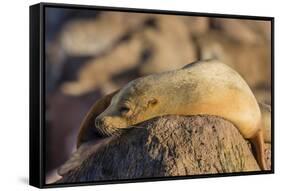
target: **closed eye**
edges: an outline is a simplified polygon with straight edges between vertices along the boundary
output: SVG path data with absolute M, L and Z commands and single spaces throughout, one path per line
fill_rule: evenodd
M 122 106 L 119 110 L 122 114 L 127 114 L 130 110 L 130 108 L 126 106 Z

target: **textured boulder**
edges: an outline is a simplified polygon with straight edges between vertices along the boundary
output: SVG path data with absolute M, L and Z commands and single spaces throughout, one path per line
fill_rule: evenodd
M 87 152 L 82 146 L 83 152 L 78 150 L 72 159 L 66 163 L 68 170 L 64 172 L 63 178 L 57 182 L 75 182 L 88 181 L 111 180 L 170 176 L 181 176 L 201 174 L 221 173 L 255 171 L 260 170 L 252 153 L 250 145 L 241 135 L 234 125 L 223 119 L 212 116 L 192 116 L 188 117 L 180 116 L 167 116 L 156 118 L 143 123 L 134 128 L 129 130 L 119 137 L 112 138 L 104 145 L 99 147 L 88 145 Z M 267 163 L 270 167 L 270 145 L 267 145 L 266 153 L 267 159 Z

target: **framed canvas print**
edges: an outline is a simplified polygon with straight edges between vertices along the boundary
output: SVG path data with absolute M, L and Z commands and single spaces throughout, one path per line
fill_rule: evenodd
M 42 188 L 68 186 L 195 178 L 265 174 L 274 173 L 274 18 L 270 17 L 186 12 L 60 4 L 40 3 L 30 7 L 30 185 Z

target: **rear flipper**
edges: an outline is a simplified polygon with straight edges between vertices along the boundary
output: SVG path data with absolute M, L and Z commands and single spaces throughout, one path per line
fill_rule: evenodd
M 271 106 L 263 103 L 259 103 L 260 111 L 261 109 L 262 119 L 262 123 L 263 121 L 262 127 L 264 128 L 262 128 L 264 139 L 265 142 L 267 143 L 271 143 Z
M 252 143 L 252 147 L 255 154 L 256 159 L 262 171 L 263 170 L 268 170 L 265 160 L 265 145 L 264 141 L 263 132 L 264 131 L 260 130 L 253 136 L 255 137 L 250 138 L 250 142 Z

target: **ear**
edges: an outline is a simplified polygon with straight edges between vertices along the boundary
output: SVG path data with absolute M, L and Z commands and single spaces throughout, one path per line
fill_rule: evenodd
M 148 102 L 148 106 L 155 106 L 158 102 L 159 101 L 155 98 L 150 98 Z
M 90 141 L 96 137 L 93 132 L 95 132 L 95 121 L 96 117 L 104 111 L 106 110 L 106 109 L 110 104 L 113 96 L 119 92 L 119 90 L 116 91 L 103 97 L 95 102 L 95 104 L 91 107 L 86 116 L 83 120 L 80 126 L 79 133 L 77 139 L 76 146 L 77 148 L 83 143 Z

